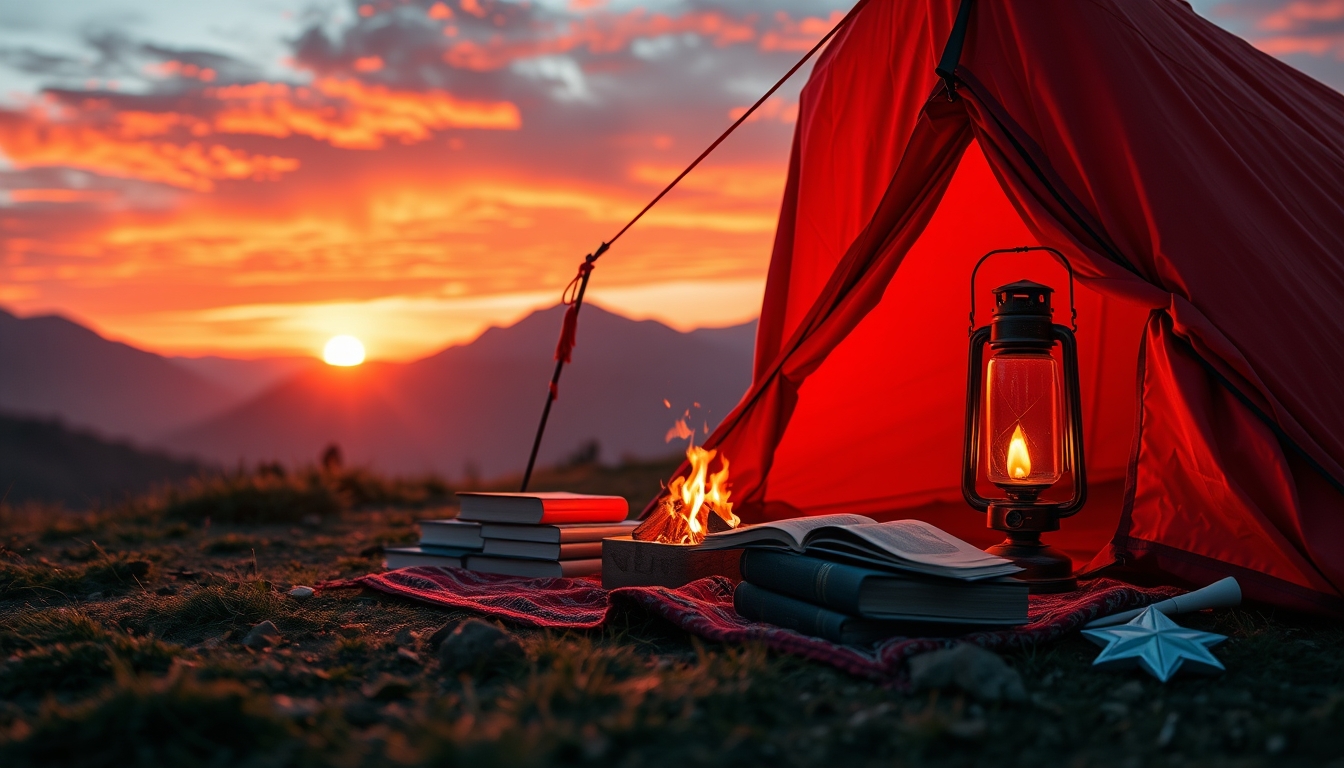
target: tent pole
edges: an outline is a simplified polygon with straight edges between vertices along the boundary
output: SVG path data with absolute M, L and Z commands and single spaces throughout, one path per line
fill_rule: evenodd
M 957 80 L 955 71 L 958 66 L 964 45 L 970 18 L 971 8 L 974 0 L 961 0 L 953 28 L 935 70 L 936 74 L 943 80 L 949 101 L 956 101 Z

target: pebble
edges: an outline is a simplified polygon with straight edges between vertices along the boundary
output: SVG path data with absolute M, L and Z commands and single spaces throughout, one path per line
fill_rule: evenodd
M 298 599 L 306 599 L 311 597 L 315 594 L 315 590 L 311 587 L 307 586 L 300 585 L 292 587 L 288 592 L 288 596 Z
M 1157 738 L 1157 743 L 1160 748 L 1166 748 L 1172 744 L 1179 719 L 1179 715 L 1175 712 L 1171 712 L 1167 716 Z
M 525 654 L 521 644 L 516 637 L 493 624 L 477 619 L 470 619 L 458 625 L 440 644 L 438 654 L 444 672 L 455 675 L 464 671 L 482 671 L 488 667 L 511 660 L 523 658 Z
M 257 649 L 274 646 L 280 643 L 282 639 L 282 635 L 272 621 L 266 620 L 254 626 L 242 640 L 242 644 L 247 647 Z
M 448 622 L 433 632 L 428 638 L 425 645 L 431 650 L 437 650 L 448 636 L 454 632 L 461 622 L 457 620 L 453 620 Z
M 413 689 L 411 683 L 404 679 L 385 674 L 365 685 L 362 691 L 367 698 L 375 700 L 388 701 L 406 697 Z
M 1144 691 L 1142 683 L 1136 680 L 1131 680 L 1117 687 L 1112 693 L 1112 697 L 1118 701 L 1126 703 L 1132 703 L 1142 698 Z
M 1025 701 L 1027 697 L 1020 674 L 996 654 L 973 644 L 959 643 L 953 647 L 921 654 L 910 659 L 909 664 L 912 684 L 916 690 L 944 688 L 957 688 L 974 697 L 986 701 Z
M 397 650 L 397 654 L 398 658 L 417 664 L 421 664 L 421 657 L 414 651 L 404 647 L 399 647 Z

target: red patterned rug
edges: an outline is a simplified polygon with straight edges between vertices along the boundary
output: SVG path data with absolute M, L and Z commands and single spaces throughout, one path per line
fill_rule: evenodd
M 616 611 L 630 611 L 662 617 L 688 632 L 715 641 L 731 643 L 760 642 L 774 650 L 824 662 L 856 675 L 887 681 L 899 681 L 906 658 L 960 642 L 970 642 L 992 650 L 1025 648 L 1060 638 L 1098 617 L 1141 606 L 1181 593 L 1172 587 L 1142 588 L 1107 579 L 1087 580 L 1077 592 L 1030 597 L 1029 623 L 1019 628 L 976 632 L 953 638 L 892 637 L 870 648 L 843 646 L 781 628 L 744 619 L 733 610 L 733 583 L 722 577 L 706 577 L 676 589 L 657 587 L 632 587 L 604 590 L 596 579 L 576 578 L 531 579 L 475 573 L 455 568 L 413 567 L 320 585 L 324 589 L 361 586 L 454 609 L 466 610 L 528 627 L 582 629 L 600 627 Z

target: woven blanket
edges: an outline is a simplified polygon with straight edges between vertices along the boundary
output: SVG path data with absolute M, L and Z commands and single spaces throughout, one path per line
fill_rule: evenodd
M 739 616 L 733 608 L 733 582 L 723 577 L 707 577 L 675 589 L 660 587 L 628 587 L 605 591 L 595 578 L 556 578 L 532 579 L 476 573 L 454 568 L 412 567 L 321 585 L 323 589 L 360 586 L 453 609 L 466 610 L 527 627 L 583 629 L 601 627 L 616 611 L 632 611 L 662 617 L 686 631 L 711 640 L 728 643 L 759 642 L 774 650 L 826 663 L 856 675 L 888 682 L 900 682 L 904 673 L 904 662 L 912 656 L 965 641 L 993 650 L 1025 648 L 1060 638 L 1095 618 L 1144 605 L 1181 593 L 1178 589 L 1163 587 L 1146 589 L 1107 579 L 1087 580 L 1077 591 L 1055 595 L 1034 595 L 1030 597 L 1029 623 L 1017 628 L 973 632 L 957 637 L 893 637 L 867 648 L 840 645 L 771 625 L 749 621 Z

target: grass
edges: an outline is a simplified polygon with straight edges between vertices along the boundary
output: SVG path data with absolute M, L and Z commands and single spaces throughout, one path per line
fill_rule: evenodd
M 360 472 L 268 469 L 194 484 L 83 514 L 32 507 L 0 511 L 0 766 L 368 766 L 395 765 L 548 766 L 553 765 L 1004 766 L 1056 763 L 1081 766 L 1344 765 L 1344 630 L 1327 623 L 1248 609 L 1191 617 L 1182 622 L 1232 638 L 1217 650 L 1229 672 L 1215 677 L 1181 677 L 1164 686 L 1140 673 L 1101 673 L 1089 667 L 1096 649 L 1078 637 L 1006 656 L 1026 679 L 1030 701 L 1014 705 L 978 703 L 953 690 L 907 694 L 753 645 L 729 646 L 703 642 L 655 619 L 627 616 L 591 633 L 514 630 L 527 654 L 471 673 L 451 674 L 441 668 L 429 640 L 441 628 L 466 617 L 383 595 L 340 589 L 299 601 L 285 594 L 290 586 L 376 570 L 381 546 L 415 539 L 415 518 L 446 515 L 447 489 L 428 481 L 392 481 Z M 537 481 L 549 487 L 625 493 L 635 502 L 672 468 L 665 462 L 614 468 L 571 465 Z M 284 638 L 276 648 L 252 649 L 239 641 L 262 620 L 273 621 Z

